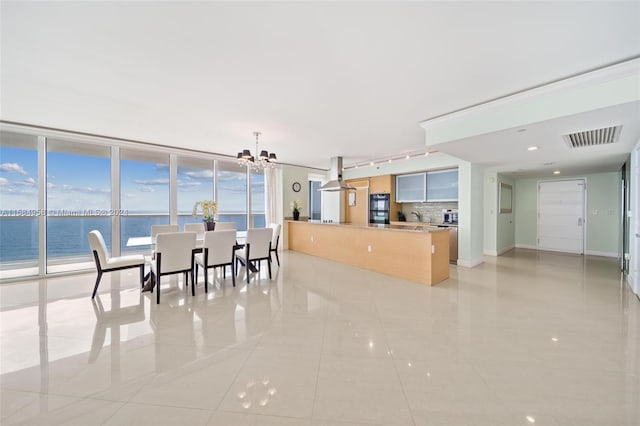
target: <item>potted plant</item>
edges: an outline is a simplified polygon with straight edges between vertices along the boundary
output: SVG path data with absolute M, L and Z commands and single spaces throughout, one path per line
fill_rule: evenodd
M 299 220 L 300 212 L 302 208 L 301 206 L 301 202 L 299 199 L 295 199 L 297 200 L 291 201 L 290 206 L 292 210 L 293 213 L 293 217 L 295 221 Z
M 198 210 L 198 206 L 202 207 L 203 221 L 207 231 L 214 230 L 215 226 L 215 221 L 217 217 L 217 203 L 214 201 L 210 201 L 207 200 L 203 201 L 199 201 L 195 203 L 193 209 L 192 216 L 197 216 Z

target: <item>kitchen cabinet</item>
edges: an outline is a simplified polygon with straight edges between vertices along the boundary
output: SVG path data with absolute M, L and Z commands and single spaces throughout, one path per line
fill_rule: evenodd
M 449 170 L 443 170 L 427 172 L 426 181 L 426 202 L 439 202 L 458 201 L 458 169 L 451 169 Z
M 400 175 L 396 176 L 396 193 L 395 202 L 424 202 L 426 199 L 426 173 L 415 173 L 413 174 Z
M 391 194 L 393 186 L 393 176 L 389 175 L 384 175 L 380 176 L 374 176 L 369 178 L 370 194 Z
M 417 173 L 396 176 L 396 202 L 400 203 L 407 202 L 445 202 L 458 201 L 458 169 L 449 169 Z

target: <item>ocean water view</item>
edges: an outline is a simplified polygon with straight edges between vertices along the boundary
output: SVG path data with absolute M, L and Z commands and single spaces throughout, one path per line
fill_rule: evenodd
M 112 251 L 111 232 L 111 217 L 77 216 L 69 217 L 47 217 L 47 260 L 70 258 L 78 259 L 84 257 L 92 259 L 87 236 L 91 230 L 99 230 L 102 234 L 110 252 Z M 0 269 L 4 269 L 12 263 L 19 263 L 38 260 L 38 217 L 0 217 Z M 132 237 L 149 236 L 151 225 L 169 224 L 169 215 L 144 215 L 121 216 L 121 253 L 127 253 L 145 251 L 151 247 L 126 247 L 127 240 Z M 218 222 L 235 222 L 237 230 L 247 230 L 247 217 L 245 213 L 219 214 Z M 198 223 L 202 221 L 198 218 L 188 215 L 179 215 L 177 221 L 181 231 L 185 223 Z M 265 227 L 265 214 L 253 214 L 254 227 Z

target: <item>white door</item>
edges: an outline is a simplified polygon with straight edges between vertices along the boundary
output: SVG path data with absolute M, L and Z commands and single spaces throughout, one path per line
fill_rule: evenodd
M 631 206 L 629 207 L 631 210 L 631 237 L 629 242 L 631 255 L 629 270 L 632 281 L 631 283 L 633 292 L 640 297 L 640 189 L 640 146 L 633 152 L 634 158 L 632 161 L 631 178 Z
M 551 181 L 539 183 L 538 204 L 538 249 L 582 254 L 584 252 L 585 184 L 583 179 L 575 180 Z

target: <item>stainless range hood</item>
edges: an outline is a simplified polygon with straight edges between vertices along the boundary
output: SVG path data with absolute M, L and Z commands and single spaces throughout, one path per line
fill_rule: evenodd
M 342 170 L 343 166 L 342 157 L 332 157 L 330 165 L 330 181 L 323 185 L 320 189 L 322 191 L 334 192 L 341 191 L 352 190 L 356 190 L 356 188 L 349 185 L 344 182 L 342 178 Z

